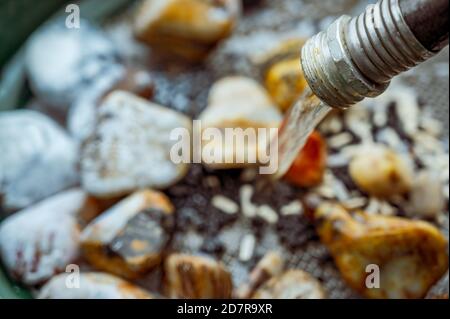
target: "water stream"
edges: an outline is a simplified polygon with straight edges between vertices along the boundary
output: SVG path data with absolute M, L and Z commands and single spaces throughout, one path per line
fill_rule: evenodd
M 278 133 L 278 172 L 273 176 L 277 179 L 283 177 L 289 169 L 301 150 L 307 142 L 308 138 L 315 128 L 331 110 L 331 107 L 327 105 L 314 95 L 310 88 L 307 88 L 298 101 L 294 104 L 286 115 Z

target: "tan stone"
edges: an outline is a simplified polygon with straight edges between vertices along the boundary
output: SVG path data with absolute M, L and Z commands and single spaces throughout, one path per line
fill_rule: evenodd
M 390 149 L 380 145 L 373 145 L 366 148 L 353 158 L 349 166 L 349 171 L 352 178 L 361 189 L 371 195 L 379 197 L 389 197 L 400 194 L 405 194 L 411 189 L 413 182 L 413 170 L 410 164 L 400 155 Z
M 173 215 L 174 209 L 168 198 L 161 193 L 149 190 L 142 190 L 128 197 L 102 214 L 85 228 L 81 235 L 81 243 L 84 256 L 92 265 L 99 269 L 127 278 L 133 279 L 139 277 L 159 264 L 171 237 L 174 225 Z
M 193 299 L 227 299 L 231 297 L 232 289 L 232 282 L 230 274 L 224 265 L 212 259 L 205 257 L 196 256 L 181 254 L 173 254 L 168 257 L 165 262 L 164 269 L 165 274 L 164 287 L 166 295 L 170 298 Z
M 362 212 L 358 212 L 351 215 L 340 205 L 325 203 L 316 210 L 315 217 L 317 224 L 317 230 L 322 241 L 329 249 L 342 276 L 351 287 L 365 297 L 386 299 L 423 298 L 431 287 L 444 275 L 448 268 L 447 241 L 437 228 L 428 223 L 420 221 L 413 221 L 403 218 L 372 215 Z
M 207 147 L 215 152 L 221 153 L 224 160 L 220 163 L 207 163 L 204 159 L 204 165 L 216 169 L 240 168 L 250 166 L 256 164 L 259 160 L 258 156 L 259 150 L 266 151 L 267 146 L 271 137 L 269 132 L 266 131 L 266 136 L 258 135 L 258 128 L 265 129 L 278 128 L 282 119 L 282 115 L 268 95 L 266 91 L 255 81 L 249 78 L 236 76 L 224 78 L 214 84 L 210 92 L 208 106 L 200 116 L 203 132 L 209 128 L 215 128 L 220 130 L 223 138 L 219 141 L 215 140 L 207 141 L 203 141 L 203 148 Z M 226 143 L 225 137 L 226 133 L 225 129 L 236 129 L 236 128 L 244 130 L 249 129 L 254 132 L 256 138 L 252 141 L 249 139 L 244 140 L 243 143 Z M 236 159 L 236 152 L 243 149 L 247 150 L 249 154 L 255 154 L 256 159 L 255 163 L 250 163 L 248 156 L 241 164 Z
M 278 276 L 271 279 L 254 293 L 253 299 L 326 299 L 326 294 L 320 282 L 309 274 L 301 270 L 289 270 Z
M 227 37 L 232 31 L 237 21 L 240 11 L 240 1 L 234 0 L 215 1 L 209 0 L 145 0 L 139 10 L 135 19 L 134 27 L 136 36 L 144 42 L 159 50 L 173 54 L 192 60 L 200 60 L 206 57 L 209 51 L 221 40 Z

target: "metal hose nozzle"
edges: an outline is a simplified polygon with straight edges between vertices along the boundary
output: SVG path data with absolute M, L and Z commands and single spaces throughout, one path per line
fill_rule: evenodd
M 365 12 L 356 17 L 343 16 L 336 21 L 325 31 L 321 32 L 307 41 L 302 50 L 302 65 L 305 76 L 313 92 L 324 102 L 330 106 L 340 108 L 346 108 L 353 105 L 367 97 L 376 97 L 385 91 L 393 77 L 430 58 L 448 42 L 448 31 L 434 30 L 439 35 L 435 40 L 440 42 L 438 49 L 430 43 L 424 44 L 419 39 L 426 37 L 425 33 L 429 33 L 431 28 L 447 29 L 448 23 L 448 17 L 440 17 L 440 22 L 426 27 L 422 25 L 412 25 L 414 20 L 419 22 L 417 10 L 422 9 L 428 5 L 432 9 L 440 10 L 445 9 L 448 15 L 448 0 L 407 0 L 408 6 L 403 11 L 407 11 L 407 16 L 402 12 L 402 0 L 382 0 L 375 4 L 368 6 Z M 422 5 L 413 6 L 412 1 Z

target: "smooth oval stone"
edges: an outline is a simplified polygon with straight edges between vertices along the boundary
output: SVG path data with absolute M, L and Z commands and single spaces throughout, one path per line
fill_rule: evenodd
M 43 283 L 55 274 L 66 270 L 66 266 L 75 260 L 79 253 L 79 240 L 80 232 L 78 219 L 89 213 L 97 210 L 95 204 L 87 194 L 80 189 L 74 189 L 58 194 L 21 211 L 7 218 L 0 226 L 0 256 L 3 264 L 13 278 L 27 285 L 33 285 Z
M 171 160 L 171 151 L 176 142 L 170 138 L 173 129 L 182 129 L 190 134 L 192 127 L 191 120 L 186 116 L 163 106 L 152 103 L 133 94 L 123 91 L 114 91 L 107 96 L 98 108 L 97 115 L 98 120 L 93 135 L 83 144 L 81 164 L 83 187 L 92 195 L 102 198 L 112 198 L 133 193 L 134 191 L 145 188 L 164 189 L 176 183 L 186 175 L 189 166 L 187 162 L 177 163 Z
M 51 119 L 37 112 L 28 110 L 20 110 L 0 113 L 0 206 L 7 212 L 27 207 L 31 204 L 78 183 L 77 162 L 77 148 L 75 144 L 59 126 Z
M 82 20 L 80 29 L 70 29 L 66 27 L 63 19 L 46 25 L 33 34 L 26 47 L 26 67 L 32 90 L 39 98 L 51 106 L 65 109 L 72 103 L 83 90 L 90 87 L 95 80 L 107 73 L 110 68 L 119 62 L 118 54 L 111 40 L 101 31 L 87 21 Z

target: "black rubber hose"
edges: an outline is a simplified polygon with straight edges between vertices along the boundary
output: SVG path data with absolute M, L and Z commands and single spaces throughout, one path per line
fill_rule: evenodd
M 414 34 L 424 47 L 433 52 L 437 52 L 444 48 L 449 42 L 448 20 L 449 10 L 449 0 L 400 0 L 400 7 L 406 22 Z

